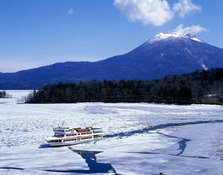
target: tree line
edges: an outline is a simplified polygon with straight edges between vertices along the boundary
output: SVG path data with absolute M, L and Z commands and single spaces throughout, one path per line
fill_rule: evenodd
M 0 91 L 0 98 L 6 98 L 7 96 L 6 92 L 4 91 Z
M 184 83 L 178 87 L 177 86 L 173 86 L 156 88 L 156 85 L 148 81 L 132 80 L 109 81 L 103 80 L 105 81 L 80 82 L 76 83 L 68 83 L 50 84 L 43 87 L 29 95 L 26 100 L 27 103 L 65 103 L 88 102 L 112 102 L 110 103 L 119 102 L 161 102 L 174 103 L 172 102 L 181 103 L 190 103 L 192 98 L 192 93 L 190 88 Z
M 113 103 L 118 102 L 146 102 L 167 103 L 188 104 L 195 103 L 222 104 L 223 100 L 222 98 L 223 92 L 223 69 L 217 68 L 219 69 L 213 69 L 206 71 L 197 71 L 189 74 L 177 75 L 170 75 L 163 78 L 148 81 L 134 80 L 110 80 L 85 82 L 67 83 L 49 84 L 32 92 L 26 99 L 26 103 L 66 103 L 89 102 L 109 102 Z

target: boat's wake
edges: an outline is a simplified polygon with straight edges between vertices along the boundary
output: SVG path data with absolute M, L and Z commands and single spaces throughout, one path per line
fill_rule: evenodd
M 157 125 L 153 126 L 149 126 L 142 129 L 130 131 L 129 132 L 125 132 L 117 133 L 109 135 L 104 135 L 104 138 L 108 138 L 119 137 L 119 138 L 132 136 L 132 135 L 139 134 L 147 133 L 147 132 L 159 129 L 163 129 L 171 127 L 177 127 L 189 125 L 205 124 L 214 123 L 223 123 L 223 120 L 209 120 L 207 121 L 197 121 L 191 122 L 175 123 L 170 123 Z

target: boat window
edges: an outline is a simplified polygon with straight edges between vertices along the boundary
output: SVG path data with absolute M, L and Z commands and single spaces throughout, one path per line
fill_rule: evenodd
M 55 133 L 55 136 L 60 137 L 64 137 L 64 135 L 60 133 Z

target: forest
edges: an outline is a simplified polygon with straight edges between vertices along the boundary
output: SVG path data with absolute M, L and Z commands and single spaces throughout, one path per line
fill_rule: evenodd
M 26 103 L 66 103 L 89 102 L 106 102 L 110 103 L 125 102 L 148 102 L 163 103 L 186 104 L 190 104 L 194 103 L 201 104 L 223 104 L 223 68 L 215 68 L 215 69 L 196 71 L 192 73 L 179 75 L 170 75 L 160 79 L 144 81 L 138 80 L 111 80 L 84 82 L 81 81 L 76 83 L 67 83 L 49 84 L 34 91 L 25 99 Z
M 4 91 L 0 91 L 0 98 L 6 98 L 7 96 L 6 97 L 6 92 Z

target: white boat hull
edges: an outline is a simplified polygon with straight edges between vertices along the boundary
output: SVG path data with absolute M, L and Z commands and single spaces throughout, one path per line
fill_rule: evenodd
M 81 140 L 77 141 L 73 141 L 59 142 L 46 142 L 52 147 L 67 146 L 81 144 L 91 142 L 95 142 L 99 140 L 101 140 L 101 138 L 97 138 L 97 139 Z

